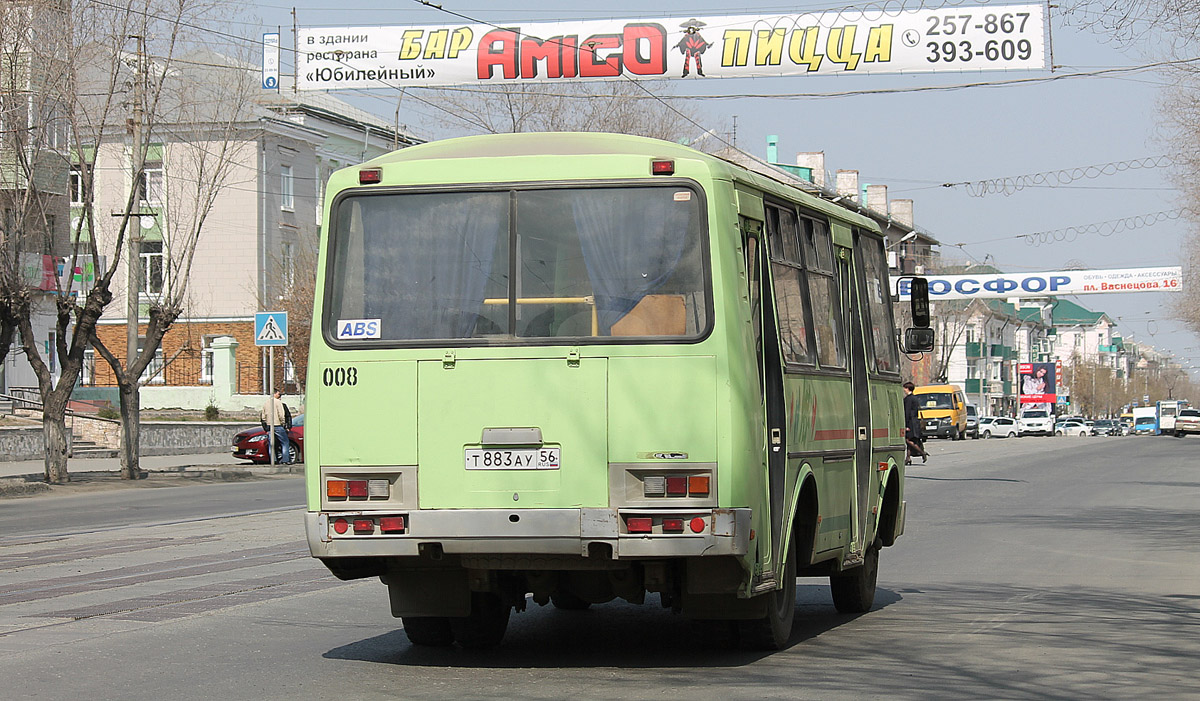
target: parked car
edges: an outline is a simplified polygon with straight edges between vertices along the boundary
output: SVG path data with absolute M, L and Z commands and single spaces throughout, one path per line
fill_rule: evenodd
M 233 439 L 233 457 L 261 464 L 270 464 L 268 453 L 268 440 L 267 433 L 261 428 L 253 428 L 236 434 Z M 297 463 L 303 460 L 304 418 L 303 413 L 293 417 L 292 426 L 288 433 L 291 444 L 292 462 Z
M 1094 435 L 1091 428 L 1084 421 L 1078 420 L 1068 420 L 1057 422 L 1054 427 L 1054 435 L 1059 436 L 1089 436 Z
M 1019 432 L 1019 427 L 1017 421 L 1011 418 L 1005 417 L 984 417 L 980 419 L 980 434 L 983 438 L 988 439 L 995 437 L 999 438 L 1014 437 L 1018 436 Z
M 1094 422 L 1092 427 L 1093 431 L 1093 435 L 1104 436 L 1117 436 L 1124 435 L 1124 429 L 1118 421 L 1102 419 Z
M 979 419 L 977 406 L 971 405 L 967 405 L 966 410 L 967 414 L 966 421 L 966 435 L 968 435 L 973 439 L 979 439 L 979 432 L 978 419 Z
M 1182 437 L 1187 434 L 1200 434 L 1200 410 L 1194 409 L 1181 409 L 1176 418 L 1174 433 L 1175 437 Z
M 1031 435 L 1052 435 L 1054 431 L 1054 416 L 1049 410 L 1041 409 L 1031 409 L 1023 412 L 1018 421 L 1018 432 L 1020 436 Z

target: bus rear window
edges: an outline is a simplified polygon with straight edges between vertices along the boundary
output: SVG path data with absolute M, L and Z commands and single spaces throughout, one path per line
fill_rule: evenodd
M 594 187 L 462 192 L 423 192 L 352 195 L 340 200 L 334 213 L 325 323 L 326 336 L 333 342 L 477 341 L 481 344 L 547 339 L 683 339 L 700 337 L 708 328 L 708 292 L 699 197 L 690 189 L 676 186 Z

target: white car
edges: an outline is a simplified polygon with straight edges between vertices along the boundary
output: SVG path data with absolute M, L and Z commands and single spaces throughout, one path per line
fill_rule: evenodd
M 1055 436 L 1090 436 L 1094 435 L 1093 428 L 1082 421 L 1074 420 L 1069 420 L 1056 423 L 1054 429 Z
M 987 439 L 994 437 L 1002 438 L 1007 437 L 1016 437 L 1019 431 L 1018 422 L 1011 418 L 1005 417 L 984 417 L 980 419 L 979 425 L 980 437 Z
M 1054 415 L 1048 410 L 1041 409 L 1035 410 L 1031 409 L 1022 413 L 1018 421 L 1018 432 L 1020 436 L 1031 435 L 1052 435 L 1054 431 Z

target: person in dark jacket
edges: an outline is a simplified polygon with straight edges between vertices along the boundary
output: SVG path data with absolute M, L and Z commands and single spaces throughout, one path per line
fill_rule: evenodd
M 922 463 L 927 462 L 928 455 L 923 446 L 923 435 L 920 421 L 918 401 L 913 393 L 916 386 L 911 382 L 904 382 L 903 387 L 905 394 L 903 402 L 905 425 L 905 437 L 907 449 L 906 464 L 911 464 L 911 457 L 919 455 L 922 459 Z

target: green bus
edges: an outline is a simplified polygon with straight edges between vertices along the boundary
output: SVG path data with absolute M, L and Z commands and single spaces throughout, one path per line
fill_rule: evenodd
M 897 342 L 883 241 L 873 220 L 771 178 L 677 144 L 626 135 L 541 133 L 466 137 L 414 146 L 335 173 L 327 185 L 307 383 L 306 530 L 311 551 L 340 579 L 379 577 L 388 589 L 391 609 L 414 644 L 483 647 L 500 643 L 511 612 L 533 603 L 574 610 L 618 598 L 641 604 L 649 593 L 685 617 L 732 620 L 746 646 L 778 649 L 791 635 L 797 576 L 829 577 L 837 610 L 862 613 L 873 604 L 879 550 L 904 532 L 904 431 Z

